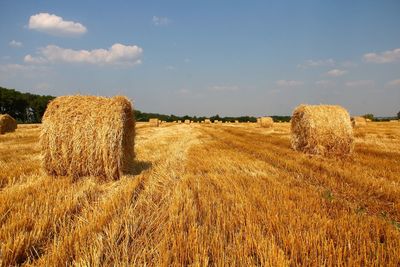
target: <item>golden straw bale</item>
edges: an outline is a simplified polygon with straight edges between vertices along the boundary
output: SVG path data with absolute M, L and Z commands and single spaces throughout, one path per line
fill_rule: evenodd
M 180 124 L 183 122 L 180 120 L 177 121 L 179 125 Z
M 150 125 L 157 127 L 159 126 L 160 122 L 161 121 L 157 118 L 150 118 L 149 121 Z
M 204 123 L 209 124 L 211 123 L 211 120 L 210 119 L 206 119 L 205 118 Z
M 258 119 L 257 119 L 260 126 L 266 128 L 272 128 L 273 126 L 273 119 L 270 117 L 262 117 Z
M 365 118 L 360 116 L 356 116 L 351 118 L 352 126 L 354 127 L 358 127 L 365 126 L 367 122 Z
M 134 158 L 135 120 L 131 103 L 127 98 L 120 96 L 110 98 L 91 96 L 61 96 L 50 102 L 43 117 L 40 141 L 42 156 L 42 164 L 47 173 L 51 175 L 70 175 L 74 177 L 87 176 L 98 176 L 113 179 L 117 179 L 130 168 Z
M 15 119 L 9 115 L 7 114 L 0 114 L 0 134 L 4 134 L 7 132 L 14 132 L 17 127 L 17 123 Z
M 366 122 L 371 122 L 371 119 L 366 118 Z
M 191 121 L 187 119 L 185 120 L 184 121 L 185 124 L 190 124 Z
M 239 123 L 239 120 L 235 120 L 235 123 Z
M 348 112 L 342 106 L 326 105 L 300 105 L 294 110 L 291 121 L 291 139 L 292 147 L 296 150 L 311 154 L 330 155 L 346 155 L 352 153 L 354 145 L 354 141 L 353 130 Z

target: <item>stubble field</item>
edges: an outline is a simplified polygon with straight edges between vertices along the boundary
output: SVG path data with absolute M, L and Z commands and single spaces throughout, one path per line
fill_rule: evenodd
M 202 266 L 266 266 L 325 265 L 400 266 L 400 123 L 368 123 L 366 127 L 355 129 L 356 143 L 355 152 L 351 157 L 340 159 L 306 155 L 292 150 L 290 146 L 290 124 L 277 122 L 272 131 L 248 123 L 215 125 L 193 124 L 164 124 L 159 127 L 138 123 L 135 148 L 136 160 L 132 171 L 116 181 L 105 181 L 95 177 L 86 177 L 76 180 L 69 177 L 49 177 L 40 168 L 39 125 L 20 125 L 16 132 L 0 136 L 0 265 L 40 265 L 44 266 L 67 265 L 95 266 L 99 265 Z

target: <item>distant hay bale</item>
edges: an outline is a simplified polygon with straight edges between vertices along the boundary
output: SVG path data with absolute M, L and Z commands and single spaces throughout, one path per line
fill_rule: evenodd
M 161 121 L 157 118 L 150 118 L 149 121 L 150 125 L 157 127 L 159 126 L 160 122 Z
M 258 119 L 258 122 L 261 127 L 268 128 L 272 128 L 273 126 L 273 119 L 270 117 L 262 117 Z
M 366 122 L 371 122 L 371 119 L 366 118 Z
M 127 98 L 120 96 L 110 98 L 91 96 L 77 96 L 61 96 L 50 102 L 43 117 L 40 141 L 42 156 L 42 164 L 46 172 L 51 175 L 70 175 L 74 177 L 87 176 L 98 176 L 117 180 L 124 172 L 129 170 L 134 158 L 135 121 L 131 103 Z
M 209 119 L 205 119 L 204 122 L 206 124 L 210 124 L 211 122 L 211 120 Z
M 180 124 L 183 122 L 180 120 L 177 121 L 179 125 Z
M 0 134 L 4 134 L 7 132 L 14 132 L 17 127 L 17 123 L 15 119 L 9 115 L 7 114 L 0 114 Z
M 187 119 L 187 120 L 184 121 L 185 124 L 190 124 L 191 121 Z
M 239 120 L 235 120 L 235 123 L 239 123 Z
M 296 150 L 311 154 L 328 155 L 345 155 L 350 154 L 353 150 L 354 143 L 353 130 L 348 112 L 343 107 L 330 105 L 300 105 L 294 110 L 291 122 L 291 139 L 292 147 Z
M 365 126 L 367 121 L 366 120 L 364 117 L 358 116 L 356 116 L 351 118 L 352 126 L 354 127 L 358 127 Z

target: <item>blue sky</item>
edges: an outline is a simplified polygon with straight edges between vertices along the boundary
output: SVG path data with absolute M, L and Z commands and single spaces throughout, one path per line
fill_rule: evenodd
M 17 1 L 1 0 L 0 5 L 0 86 L 41 94 L 62 95 L 68 94 L 125 95 L 134 101 L 135 107 L 143 111 L 183 115 L 287 115 L 300 103 L 317 104 L 338 104 L 347 108 L 353 115 L 371 113 L 380 116 L 394 116 L 400 109 L 400 1 L 53 1 Z

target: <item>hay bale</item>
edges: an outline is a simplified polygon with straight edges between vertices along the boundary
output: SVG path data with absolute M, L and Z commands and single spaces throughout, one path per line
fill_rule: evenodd
M 366 122 L 371 122 L 371 119 L 366 118 Z
M 235 123 L 239 123 L 239 120 L 235 120 Z
M 17 127 L 17 123 L 15 119 L 9 115 L 7 114 L 0 114 L 0 134 L 4 134 L 7 132 L 14 132 Z
M 209 124 L 211 124 L 211 120 L 210 119 L 206 119 L 205 118 L 204 123 Z
M 91 96 L 78 96 L 61 96 L 50 102 L 43 117 L 40 141 L 42 156 L 42 164 L 46 172 L 51 175 L 70 175 L 74 177 L 87 176 L 96 176 L 117 179 L 130 168 L 134 158 L 135 121 L 131 103 L 127 98 L 120 96 L 110 98 Z
M 358 116 L 356 116 L 351 118 L 352 126 L 355 127 L 361 127 L 366 125 L 366 119 L 364 117 Z
M 191 121 L 187 119 L 185 120 L 184 121 L 185 124 L 190 124 Z
M 300 105 L 294 110 L 291 121 L 291 139 L 292 147 L 296 150 L 311 154 L 327 155 L 331 154 L 336 155 L 345 155 L 349 154 L 353 151 L 354 143 L 353 130 L 348 112 L 342 106 L 326 105 Z
M 178 120 L 178 124 L 181 124 L 183 122 L 180 120 Z
M 160 120 L 157 118 L 150 118 L 149 121 L 150 125 L 153 126 L 158 127 L 160 124 Z
M 262 117 L 258 119 L 259 124 L 261 127 L 268 128 L 272 128 L 273 126 L 273 119 L 270 117 Z

